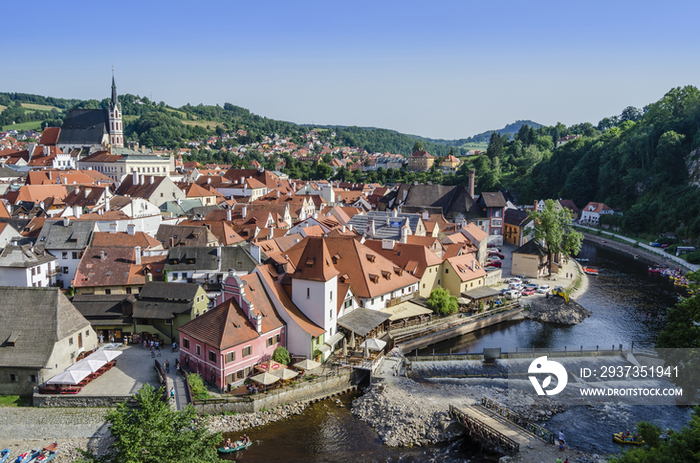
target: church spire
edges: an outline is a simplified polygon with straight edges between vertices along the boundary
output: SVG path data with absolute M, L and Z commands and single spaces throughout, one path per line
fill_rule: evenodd
M 112 87 L 111 105 L 110 103 L 111 109 L 113 109 L 120 106 L 118 99 L 116 87 L 115 82 L 114 74 L 113 72 Z

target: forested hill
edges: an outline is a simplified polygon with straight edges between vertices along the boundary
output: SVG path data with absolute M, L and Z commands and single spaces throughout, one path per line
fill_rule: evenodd
M 657 102 L 645 107 L 643 111 L 628 107 L 619 117 L 603 119 L 597 128 L 604 130 L 599 137 L 593 132 L 555 149 L 551 157 L 536 165 L 529 176 L 522 177 L 514 184 L 523 202 L 544 198 L 571 198 L 581 208 L 591 201 L 600 201 L 624 213 L 615 219 L 623 229 L 633 233 L 650 232 L 675 232 L 681 237 L 700 238 L 700 148 L 700 92 L 694 86 L 673 89 Z
M 336 132 L 337 143 L 361 148 L 371 152 L 387 152 L 409 155 L 416 141 L 420 140 L 427 151 L 436 156 L 445 156 L 452 150 L 457 155 L 465 155 L 469 147 L 464 146 L 466 141 L 484 145 L 489 139 L 491 131 L 467 139 L 453 140 L 430 139 L 414 135 L 403 134 L 396 131 L 371 127 L 317 126 L 300 125 L 258 116 L 243 108 L 227 103 L 222 106 L 186 105 L 179 108 L 168 106 L 164 102 L 156 103 L 144 97 L 125 94 L 120 96 L 125 122 L 125 134 L 128 139 L 135 139 L 148 146 L 184 147 L 187 141 L 226 131 L 246 130 L 248 134 L 240 142 L 258 141 L 265 135 L 276 133 L 281 136 L 290 136 L 299 141 L 299 136 L 312 128 L 320 128 Z M 68 110 L 75 108 L 107 108 L 109 101 L 108 97 L 102 100 L 88 100 L 66 99 L 19 93 L 0 93 L 0 110 L 0 127 L 15 123 L 36 122 L 36 126 L 59 126 Z M 528 121 L 519 121 L 495 132 L 512 135 L 525 123 L 536 128 L 541 125 Z

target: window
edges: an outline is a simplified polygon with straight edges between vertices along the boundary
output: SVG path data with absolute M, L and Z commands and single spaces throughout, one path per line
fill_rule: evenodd
M 90 333 L 90 330 L 86 330 L 85 335 L 87 337 L 89 337 Z
M 17 382 L 17 376 L 13 374 L 10 374 L 10 382 Z
M 72 252 L 72 258 L 74 259 L 78 259 L 78 252 Z
M 175 272 L 171 275 L 173 275 L 173 280 L 177 280 L 179 278 L 179 274 L 176 272 Z
M 67 259 L 68 257 L 68 252 L 64 252 L 66 251 L 62 252 L 62 259 Z
M 37 382 L 36 377 L 36 375 L 30 375 L 30 377 L 29 381 L 33 383 L 36 383 Z
M 196 354 L 197 356 L 201 356 L 201 347 L 200 345 L 196 345 Z
M 352 303 L 352 300 L 350 299 L 346 301 L 345 302 L 345 308 L 347 308 L 351 307 Z
M 374 305 L 375 304 L 375 300 L 374 297 L 371 301 L 371 305 Z
M 62 269 L 62 273 L 64 274 L 68 274 L 69 272 L 69 268 L 67 267 L 63 267 Z
M 127 287 L 126 290 L 126 294 L 132 294 L 132 289 L 131 287 Z
M 278 345 L 281 341 L 281 335 L 279 334 L 278 333 L 275 337 L 275 343 L 278 343 Z
M 306 296 L 308 300 L 310 297 L 310 288 L 307 287 L 307 296 Z
M 448 274 L 449 273 L 449 269 L 445 269 L 445 273 Z
M 329 314 L 329 319 L 332 319 L 333 317 L 333 309 L 330 309 Z
M 71 338 L 73 337 L 69 338 L 69 345 L 73 345 L 73 338 Z
M 243 356 L 244 358 L 250 356 L 252 352 L 251 346 L 247 346 L 243 348 Z
M 271 347 L 274 343 L 274 339 L 275 338 L 271 337 L 269 338 L 268 338 L 266 342 L 267 342 L 267 347 Z
M 247 367 L 244 369 L 244 373 L 245 377 L 251 376 L 250 375 L 251 371 L 251 367 Z
M 226 354 L 225 358 L 225 362 L 227 363 L 231 363 L 235 361 L 235 351 L 234 351 Z
M 330 291 L 330 301 L 333 301 L 333 291 Z
M 187 339 L 183 339 L 183 346 L 185 349 L 189 349 L 190 345 L 189 340 Z
M 425 284 L 423 284 L 423 289 L 425 289 Z
M 216 362 L 216 353 L 213 351 L 209 351 L 209 361 L 217 363 Z
M 244 379 L 244 370 L 238 370 L 236 373 L 236 379 L 239 380 Z
M 329 336 L 331 336 L 332 338 L 333 333 L 333 329 L 332 326 L 329 330 Z

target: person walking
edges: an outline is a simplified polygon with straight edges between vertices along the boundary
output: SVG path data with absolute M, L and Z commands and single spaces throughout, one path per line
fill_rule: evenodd
M 102 344 L 103 344 L 104 340 L 104 337 L 101 333 L 99 336 L 99 343 Z
M 158 352 L 157 357 L 161 357 L 162 351 L 161 347 L 158 347 Z
M 174 402 L 175 396 L 175 392 L 174 387 L 171 387 L 170 393 L 170 397 Z
M 165 363 L 164 364 L 166 372 L 167 373 L 169 373 L 169 369 L 170 365 L 168 360 L 166 359 Z

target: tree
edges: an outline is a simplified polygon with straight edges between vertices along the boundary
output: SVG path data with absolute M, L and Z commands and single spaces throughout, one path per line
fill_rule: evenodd
M 490 140 L 486 152 L 489 159 L 502 158 L 504 154 L 504 146 L 503 139 L 498 132 L 492 132 Z
M 413 146 L 412 151 L 412 152 L 423 151 L 425 150 L 423 143 L 419 140 L 418 141 L 417 140 Z
M 291 362 L 290 356 L 288 351 L 285 347 L 279 346 L 274 351 L 272 356 L 272 360 L 273 360 L 284 365 L 289 365 Z
M 436 313 L 443 315 L 458 312 L 458 301 L 456 297 L 451 295 L 448 290 L 441 287 L 438 287 L 432 290 L 427 301 L 427 306 Z
M 543 244 L 548 256 L 550 275 L 552 271 L 553 255 L 558 253 L 571 254 L 578 254 L 581 248 L 581 243 L 583 238 L 582 234 L 572 229 L 570 225 L 572 221 L 571 213 L 567 208 L 563 207 L 558 210 L 556 210 L 554 200 L 548 199 L 542 212 L 535 211 L 531 212 L 529 216 L 533 221 L 533 227 L 529 232 L 530 237 Z
M 184 463 L 219 462 L 216 447 L 223 439 L 220 433 L 211 434 L 208 429 L 208 420 L 206 416 L 198 416 L 193 406 L 189 404 L 185 409 L 179 411 L 172 408 L 164 396 L 164 387 L 157 390 L 147 384 L 133 397 L 137 404 L 134 408 L 123 401 L 106 417 L 111 427 L 111 433 L 114 439 L 110 453 L 104 457 L 98 458 L 89 452 L 84 453 L 85 462 L 134 463 L 157 463 L 173 461 Z

